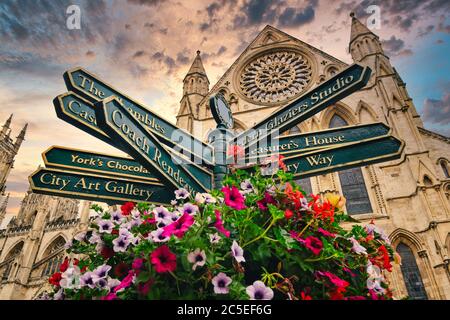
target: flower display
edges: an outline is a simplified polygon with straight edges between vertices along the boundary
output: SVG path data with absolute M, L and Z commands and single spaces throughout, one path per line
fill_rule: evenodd
M 54 291 L 45 293 L 45 297 L 57 300 L 66 299 L 125 300 L 130 299 L 241 299 L 265 300 L 272 299 L 307 300 L 328 299 L 353 300 L 370 299 L 383 300 L 393 298 L 386 275 L 400 259 L 393 249 L 386 234 L 372 222 L 364 226 L 344 212 L 345 198 L 336 194 L 308 195 L 293 181 L 291 174 L 279 169 L 272 177 L 264 177 L 258 167 L 252 172 L 237 169 L 223 180 L 223 188 L 207 193 L 190 194 L 186 189 L 176 190 L 171 205 L 127 202 L 119 210 L 105 209 L 95 206 L 98 217 L 92 220 L 88 230 L 80 230 L 65 248 L 67 256 L 58 269 L 48 280 Z

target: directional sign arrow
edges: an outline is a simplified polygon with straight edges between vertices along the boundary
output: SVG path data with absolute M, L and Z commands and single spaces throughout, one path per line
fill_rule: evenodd
M 277 130 L 277 135 L 288 130 L 299 123 L 309 118 L 354 92 L 365 86 L 369 79 L 371 72 L 370 67 L 363 67 L 357 64 L 353 64 L 343 71 L 304 94 L 300 97 L 256 124 L 251 128 L 237 136 L 234 140 L 235 144 L 248 147 L 267 137 Z
M 120 143 L 115 139 L 114 140 L 98 125 L 96 112 L 97 106 L 93 105 L 83 98 L 72 92 L 69 92 L 58 96 L 53 101 L 56 112 L 59 118 L 70 123 L 76 127 L 94 136 L 126 153 L 129 153 L 129 147 Z M 212 172 L 208 169 L 199 166 L 186 160 L 182 160 L 191 164 L 190 165 L 186 165 L 184 169 L 189 170 L 191 176 L 198 177 L 206 190 L 211 190 L 212 186 Z M 171 150 L 171 153 L 175 158 L 176 156 Z
M 114 143 L 107 134 L 98 127 L 96 118 L 94 105 L 88 101 L 73 92 L 67 92 L 54 98 L 53 102 L 57 116 L 61 119 L 84 131 L 109 144 L 125 152 L 121 147 Z
M 130 158 L 119 157 L 96 152 L 58 146 L 52 146 L 42 153 L 42 156 L 46 167 L 51 168 L 56 168 L 65 170 L 78 171 L 82 173 L 89 173 L 114 176 L 152 182 L 160 182 L 156 175 L 145 169 L 142 165 Z
M 371 164 L 392 160 L 400 158 L 405 145 L 404 142 L 392 136 L 385 136 L 365 140 L 360 142 L 351 143 L 341 146 L 336 146 L 310 152 L 305 154 L 290 156 L 282 159 L 287 167 L 287 171 L 293 173 L 295 177 L 301 178 L 343 170 L 348 168 L 365 166 Z
M 183 129 L 179 128 L 126 95 L 115 89 L 111 86 L 97 77 L 82 68 L 75 68 L 64 73 L 64 78 L 67 88 L 82 96 L 94 104 L 108 97 L 116 97 L 135 118 L 139 120 L 146 130 L 152 132 L 159 141 L 168 146 L 180 148 L 182 153 L 197 163 L 203 163 L 213 167 L 214 162 L 213 155 L 213 150 L 211 146 L 199 140 Z
M 65 197 L 104 202 L 112 204 L 130 201 L 137 202 L 149 202 L 157 204 L 169 204 L 173 196 L 173 188 L 168 188 L 158 182 L 146 182 L 103 175 L 97 175 L 86 173 L 67 171 L 56 169 L 40 168 L 28 177 L 32 191 L 35 193 Z
M 192 194 L 200 192 L 210 191 L 205 185 L 204 180 L 212 177 L 207 174 L 200 175 L 191 174 L 190 170 L 195 169 L 194 165 L 180 158 L 174 159 L 173 154 L 169 153 L 163 145 L 161 145 L 154 135 L 149 131 L 137 120 L 133 116 L 126 107 L 121 104 L 120 100 L 113 97 L 104 100 L 96 106 L 96 112 L 98 124 L 105 132 L 124 148 L 128 149 L 127 153 L 146 167 L 150 171 L 158 175 L 161 181 L 178 188 L 185 188 Z M 198 169 L 198 173 L 202 172 Z
M 309 133 L 294 134 L 281 136 L 273 141 L 268 141 L 266 146 L 259 145 L 258 148 L 250 149 L 247 156 L 249 160 L 257 160 L 269 156 L 274 153 L 286 156 L 299 154 L 338 145 L 343 145 L 368 139 L 388 135 L 391 129 L 383 123 L 373 123 L 368 124 L 335 128 Z

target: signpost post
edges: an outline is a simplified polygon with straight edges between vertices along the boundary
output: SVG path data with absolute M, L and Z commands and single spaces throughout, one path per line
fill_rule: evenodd
M 256 124 L 250 129 L 235 137 L 232 131 L 235 123 L 230 109 L 222 94 L 210 97 L 210 108 L 218 127 L 210 134 L 213 146 L 206 144 L 150 111 L 142 105 L 81 68 L 72 69 L 64 74 L 66 85 L 70 91 L 55 98 L 54 105 L 58 117 L 103 141 L 127 153 L 133 158 L 118 157 L 101 153 L 55 146 L 49 148 L 42 154 L 46 168 L 40 168 L 28 178 L 33 192 L 60 196 L 116 203 L 127 201 L 142 201 L 159 204 L 169 204 L 175 189 L 184 188 L 194 195 L 199 192 L 208 192 L 213 188 L 220 189 L 224 176 L 228 173 L 227 144 L 232 141 L 235 147 L 242 146 L 245 160 L 255 164 L 274 154 L 282 154 L 288 172 L 293 173 L 294 177 L 306 177 L 400 158 L 405 143 L 390 135 L 391 129 L 383 123 L 376 123 L 330 129 L 316 132 L 282 136 L 278 135 L 309 118 L 366 85 L 371 73 L 371 69 L 354 64 Z M 263 144 L 268 137 L 276 137 L 273 141 Z M 234 151 L 228 154 L 234 157 Z

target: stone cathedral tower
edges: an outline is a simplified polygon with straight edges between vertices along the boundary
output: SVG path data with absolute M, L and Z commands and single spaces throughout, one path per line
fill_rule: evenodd
M 450 299 L 450 138 L 426 129 L 419 115 L 403 81 L 384 51 L 379 37 L 352 14 L 349 44 L 350 62 L 370 67 L 372 74 L 366 86 L 292 129 L 288 133 L 311 132 L 331 128 L 375 122 L 383 122 L 392 128 L 392 134 L 404 140 L 406 145 L 401 159 L 298 180 L 298 182 L 307 193 L 324 194 L 328 192 L 342 194 L 347 198 L 346 211 L 364 224 L 373 221 L 388 233 L 391 241 L 403 260 L 402 266 L 395 266 L 390 278 L 395 297 L 400 298 L 408 295 L 413 299 Z M 227 100 L 232 110 L 237 131 L 247 129 L 299 96 L 348 67 L 349 63 L 340 60 L 307 43 L 271 26 L 266 26 L 237 58 L 223 75 L 206 94 L 197 95 L 198 104 L 186 104 L 186 89 L 182 98 L 177 124 L 206 141 L 209 131 L 216 126 L 209 107 L 209 97 L 221 92 Z M 207 77 L 202 65 L 201 73 L 203 80 Z M 200 60 L 197 55 L 194 65 Z
M 11 138 L 11 129 L 10 127 L 12 120 L 13 115 L 11 114 L 2 127 L 0 134 L 0 194 L 4 195 L 5 190 L 6 186 L 6 181 L 9 175 L 14 163 L 14 159 L 18 152 L 23 141 L 24 141 L 28 123 L 23 128 L 17 137 L 15 141 Z

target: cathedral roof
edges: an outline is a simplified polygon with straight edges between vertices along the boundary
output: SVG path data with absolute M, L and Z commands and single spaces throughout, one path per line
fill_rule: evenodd
M 351 32 L 350 39 L 350 44 L 358 37 L 365 34 L 371 34 L 376 36 L 377 37 L 371 30 L 367 28 L 367 26 L 362 23 L 356 18 L 354 13 L 353 12 L 349 14 L 352 18 Z

